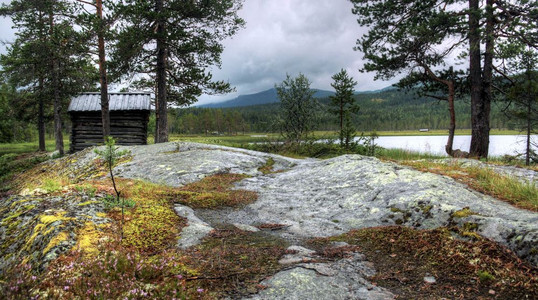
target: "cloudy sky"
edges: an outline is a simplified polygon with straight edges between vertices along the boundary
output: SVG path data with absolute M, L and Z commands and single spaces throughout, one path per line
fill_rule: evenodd
M 356 40 L 365 30 L 359 27 L 354 16 L 351 12 L 352 4 L 347 0 L 245 0 L 243 8 L 239 13 L 246 22 L 246 27 L 231 39 L 225 41 L 225 50 L 222 56 L 222 68 L 213 70 L 214 79 L 229 81 L 237 89 L 235 93 L 219 96 L 202 96 L 198 104 L 230 99 L 242 94 L 251 94 L 271 88 L 285 79 L 286 75 L 296 76 L 300 72 L 306 75 L 312 82 L 311 87 L 330 90 L 331 76 L 344 67 L 358 82 L 356 90 L 371 90 L 386 87 L 393 82 L 373 81 L 373 74 L 362 73 L 358 71 L 362 64 L 362 53 L 353 50 Z M 6 19 L 0 19 L 0 41 L 8 41 L 13 39 L 12 23 Z M 0 46 L 0 54 L 5 52 L 4 46 Z M 6 3 L 10 0 L 0 0 L 1 3 Z
M 373 80 L 373 74 L 363 74 L 358 71 L 362 64 L 362 53 L 353 50 L 356 40 L 365 30 L 359 27 L 356 21 L 356 16 L 351 13 L 352 4 L 346 0 L 246 0 L 240 14 L 246 21 L 246 27 L 231 39 L 225 42 L 225 50 L 222 56 L 222 68 L 214 71 L 215 78 L 229 81 L 237 89 L 236 93 L 218 97 L 202 97 L 201 102 L 232 98 L 237 95 L 254 93 L 271 88 L 276 83 L 282 82 L 287 74 L 294 76 L 300 72 L 306 75 L 312 82 L 312 87 L 331 90 L 331 76 L 344 67 L 358 82 L 355 90 L 369 90 L 383 88 L 392 83 Z

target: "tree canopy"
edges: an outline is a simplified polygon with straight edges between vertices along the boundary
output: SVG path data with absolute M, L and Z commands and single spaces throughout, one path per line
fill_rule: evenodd
M 195 1 L 173 0 L 123 0 L 114 7 L 119 17 L 119 33 L 115 51 L 113 55 L 116 70 L 122 74 L 145 74 L 136 82 L 139 86 L 153 88 L 156 94 L 156 114 L 157 120 L 155 142 L 164 142 L 168 140 L 166 112 L 168 103 L 179 105 L 187 105 L 196 101 L 196 97 L 204 93 L 220 93 L 232 91 L 228 82 L 214 81 L 211 73 L 206 70 L 211 66 L 220 66 L 220 56 L 223 50 L 222 40 L 233 35 L 244 25 L 244 21 L 236 14 L 242 5 L 242 0 L 215 0 Z
M 421 78 L 445 84 L 449 100 L 454 93 L 453 81 L 442 77 L 443 70 L 456 65 L 458 57 L 468 63 L 468 92 L 471 98 L 472 137 L 470 155 L 478 157 L 487 157 L 489 142 L 490 116 L 493 72 L 498 70 L 495 64 L 499 59 L 501 46 L 508 47 L 515 42 L 537 46 L 537 36 L 536 17 L 538 13 L 538 7 L 535 2 L 523 0 L 506 1 L 494 0 L 436 0 L 414 1 L 351 0 L 354 6 L 353 13 L 357 15 L 359 24 L 368 27 L 368 33 L 358 39 L 356 50 L 362 51 L 367 62 L 362 70 L 376 72 L 376 78 L 388 79 L 403 74 L 417 78 L 417 74 L 422 74 Z

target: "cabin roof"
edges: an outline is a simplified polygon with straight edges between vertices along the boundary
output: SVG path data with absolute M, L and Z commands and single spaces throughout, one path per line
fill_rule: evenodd
M 109 93 L 109 110 L 112 111 L 139 110 L 150 110 L 151 106 L 150 93 L 142 92 L 136 92 L 134 93 Z M 82 93 L 72 98 L 67 112 L 97 111 L 101 111 L 100 98 L 100 93 Z

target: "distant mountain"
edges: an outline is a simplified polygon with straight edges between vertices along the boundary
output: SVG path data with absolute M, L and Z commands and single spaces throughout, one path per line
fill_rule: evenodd
M 258 93 L 245 95 L 241 95 L 233 99 L 221 102 L 216 103 L 212 103 L 196 106 L 202 108 L 227 108 L 240 107 L 251 106 L 275 103 L 279 102 L 278 96 L 275 88 L 272 88 Z M 314 96 L 316 98 L 326 98 L 335 94 L 335 93 L 331 91 L 316 89 L 312 89 L 315 91 Z M 373 94 L 387 91 L 395 89 L 394 87 L 390 86 L 385 88 L 377 90 L 369 91 L 354 92 L 356 94 Z
M 278 102 L 279 101 L 277 96 L 276 89 L 273 88 L 268 90 L 253 94 L 241 95 L 233 99 L 221 102 L 216 103 L 212 103 L 198 106 L 204 108 L 222 108 L 237 107 L 258 105 Z
M 223 108 L 240 107 L 267 104 L 280 102 L 276 90 L 277 89 L 273 88 L 268 90 L 253 94 L 241 95 L 233 99 L 217 103 L 213 103 L 197 106 L 203 108 Z M 316 89 L 312 89 L 315 91 L 314 96 L 316 98 L 325 98 L 335 94 L 333 92 L 324 90 Z
M 382 88 L 382 89 L 366 91 L 356 91 L 354 94 L 358 95 L 363 94 L 375 94 L 384 92 L 389 91 L 395 90 L 398 88 L 393 86 L 387 86 L 389 87 Z

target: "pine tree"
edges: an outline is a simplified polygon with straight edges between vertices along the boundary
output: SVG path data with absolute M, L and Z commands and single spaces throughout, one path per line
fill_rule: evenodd
M 62 125 L 62 112 L 70 96 L 93 84 L 92 67 L 89 61 L 85 57 L 88 51 L 85 41 L 79 32 L 74 29 L 72 17 L 76 9 L 72 2 L 56 0 L 12 0 L 9 5 L 4 5 L 0 10 L 1 15 L 11 17 L 18 31 L 16 40 L 8 49 L 8 53 L 0 58 L 5 74 L 16 87 L 35 94 L 39 100 L 38 124 L 40 139 L 40 151 L 44 140 L 44 112 L 47 99 L 53 99 L 54 132 L 56 144 L 56 149 L 62 156 L 64 152 Z
M 300 74 L 293 79 L 289 74 L 281 84 L 275 86 L 280 101 L 281 111 L 280 127 L 283 137 L 289 142 L 299 143 L 307 137 L 315 127 L 315 123 L 317 115 L 317 108 L 316 103 L 313 97 L 314 92 L 310 87 L 311 83 L 305 75 Z
M 359 112 L 359 106 L 355 103 L 355 99 L 353 96 L 353 92 L 354 86 L 358 83 L 349 76 L 346 70 L 343 69 L 338 73 L 331 77 L 334 81 L 331 85 L 337 93 L 329 98 L 331 99 L 332 112 L 338 116 L 339 122 L 339 135 L 340 145 L 346 148 L 349 148 L 350 144 L 354 139 L 356 130 L 353 125 L 351 119 L 351 114 Z
M 536 133 L 538 122 L 538 53 L 530 49 L 527 49 L 520 52 L 517 56 L 518 59 L 510 63 L 510 67 L 515 75 L 510 78 L 510 88 L 506 97 L 510 104 L 506 111 L 508 115 L 518 123 L 526 136 L 525 157 L 525 164 L 529 165 L 532 158 L 537 159 L 536 154 L 533 150 L 532 139 L 531 134 Z
M 491 106 L 493 73 L 497 71 L 494 61 L 499 45 L 503 43 L 512 43 L 516 40 L 536 46 L 538 42 L 538 30 L 535 25 L 535 17 L 538 12 L 538 5 L 531 1 L 522 0 L 508 1 L 484 0 L 443 0 L 411 1 L 351 0 L 354 5 L 353 13 L 359 16 L 358 23 L 369 28 L 368 33 L 358 40 L 357 50 L 361 50 L 368 61 L 363 70 L 376 71 L 376 78 L 391 78 L 403 72 L 419 72 L 446 86 L 449 99 L 453 93 L 452 83 L 440 77 L 436 70 L 447 65 L 452 57 L 460 55 L 468 59 L 471 106 L 472 135 L 470 155 L 476 157 L 487 157 L 489 144 L 489 122 Z
M 155 143 L 168 141 L 167 116 L 167 104 L 186 105 L 196 102 L 196 97 L 204 93 L 224 93 L 232 90 L 229 83 L 212 80 L 212 74 L 205 70 L 208 66 L 220 66 L 220 56 L 223 50 L 221 41 L 233 35 L 243 26 L 244 21 L 236 15 L 242 4 L 242 0 L 213 0 L 195 1 L 173 0 L 125 0 L 115 6 L 116 13 L 121 17 L 119 38 L 113 55 L 117 72 L 130 74 L 147 75 L 138 82 L 139 86 L 155 89 L 156 124 Z

